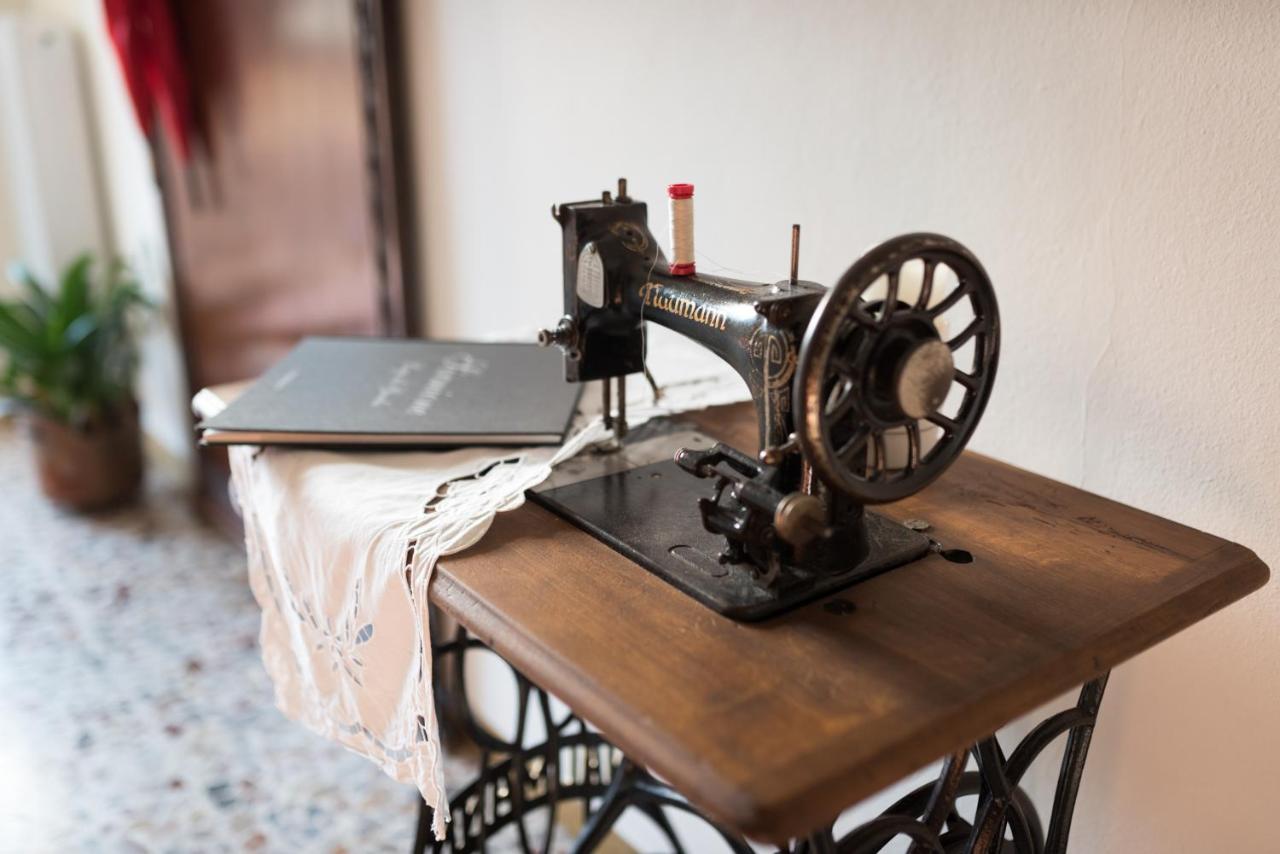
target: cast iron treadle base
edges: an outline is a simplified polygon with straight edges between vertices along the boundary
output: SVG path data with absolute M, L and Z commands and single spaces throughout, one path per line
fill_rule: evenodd
M 432 642 L 437 704 L 456 730 L 481 748 L 480 772 L 466 788 L 451 793 L 451 821 L 443 841 L 432 839 L 433 810 L 421 801 L 413 854 L 482 854 L 496 847 L 532 854 L 566 849 L 555 839 L 561 805 L 575 803 L 588 819 L 568 850 L 581 854 L 599 851 L 624 815 L 645 815 L 673 851 L 702 850 L 711 834 L 692 835 L 698 826 L 688 819 L 702 819 L 733 854 L 751 854 L 760 849 L 711 819 L 597 733 L 573 712 L 552 714 L 552 696 L 512 667 L 517 696 L 511 735 L 499 735 L 485 727 L 469 705 L 464 676 L 469 653 L 493 653 L 459 626 L 450 642 Z M 993 734 L 944 758 L 938 778 L 905 795 L 878 817 L 837 833 L 833 823 L 775 849 L 781 854 L 881 854 L 889 845 L 910 840 L 911 850 L 941 854 L 1065 854 L 1082 775 L 1108 676 L 1103 675 L 1082 687 L 1076 705 L 1039 722 L 1011 751 Z M 1038 756 L 1062 735 L 1067 735 L 1047 831 L 1021 783 Z M 970 821 L 959 814 L 958 800 L 977 795 Z M 514 825 L 516 839 L 502 837 Z M 540 835 L 531 825 L 542 817 Z M 532 732 L 546 733 L 540 744 Z
M 756 584 L 748 565 L 721 564 L 718 560 L 724 538 L 703 529 L 697 499 L 714 495 L 715 481 L 693 477 L 669 460 L 528 494 L 530 499 L 565 518 L 708 607 L 737 621 L 755 621 L 775 616 L 887 570 L 918 559 L 929 550 L 930 539 L 869 511 L 865 517 L 870 550 L 866 559 L 837 574 L 816 574 L 797 567 L 785 567 L 782 581 L 772 590 Z

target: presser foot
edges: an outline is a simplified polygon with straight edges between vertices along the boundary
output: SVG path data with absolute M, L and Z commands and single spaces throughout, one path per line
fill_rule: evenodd
M 689 475 L 672 460 L 677 448 L 712 448 L 715 440 L 671 422 L 650 423 L 638 430 L 621 452 L 604 457 L 578 457 L 529 494 L 529 498 L 567 520 L 714 611 L 739 621 L 756 621 L 779 615 L 877 574 L 918 559 L 930 550 L 929 538 L 881 515 L 865 512 L 865 551 L 851 549 L 846 567 L 829 559 L 821 571 L 787 563 L 762 569 L 750 561 L 721 560 L 726 540 L 705 528 L 698 508 L 698 500 L 714 497 L 715 483 Z

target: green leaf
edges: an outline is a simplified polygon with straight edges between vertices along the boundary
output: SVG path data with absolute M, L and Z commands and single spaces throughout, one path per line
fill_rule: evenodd
M 84 314 L 72 321 L 63 334 L 63 349 L 68 351 L 74 349 L 81 344 L 94 333 L 99 330 L 99 318 L 92 314 Z
M 87 423 L 112 409 L 131 394 L 137 358 L 132 322 L 140 310 L 151 305 L 136 282 L 120 262 L 94 268 L 92 255 L 82 255 L 65 269 L 56 292 L 43 291 L 31 276 L 18 269 L 14 279 L 26 283 L 22 298 L 0 303 L 0 357 L 0 391 L 67 423 Z
M 13 262 L 8 266 L 7 274 L 11 281 L 22 286 L 27 294 L 28 298 L 28 303 L 37 314 L 44 320 L 48 315 L 54 304 L 54 299 L 36 278 L 29 268 L 19 262 Z
M 58 310 L 60 315 L 61 327 L 59 334 L 69 324 L 88 310 L 90 297 L 89 274 L 93 261 L 92 255 L 84 252 L 64 271 L 61 282 Z
M 14 356 L 37 357 L 44 352 L 43 340 L 39 334 L 31 329 L 19 319 L 21 305 L 0 303 L 0 344 Z

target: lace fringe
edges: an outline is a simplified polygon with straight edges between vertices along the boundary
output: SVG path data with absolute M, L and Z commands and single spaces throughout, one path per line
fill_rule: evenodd
M 525 491 L 543 481 L 555 466 L 610 436 L 599 416 L 579 416 L 579 427 L 559 449 L 528 449 L 505 457 L 499 448 L 491 456 L 478 458 L 471 472 L 446 481 L 432 495 L 423 497 L 415 515 L 380 525 L 369 542 L 376 543 L 375 566 L 396 567 L 407 574 L 406 593 L 417 619 L 419 684 L 412 698 L 414 732 L 404 734 L 409 755 L 399 762 L 389 755 L 377 756 L 352 744 L 350 738 L 340 739 L 345 746 L 364 754 L 398 779 L 395 769 L 405 760 L 413 766 L 413 777 L 425 802 L 434 808 L 433 831 L 437 840 L 445 839 L 450 810 L 444 783 L 433 690 L 428 605 L 428 586 L 439 558 L 471 547 L 487 532 L 496 514 L 522 506 Z M 661 404 L 656 399 L 627 413 L 633 426 L 655 416 L 743 400 L 747 388 L 734 374 L 697 377 L 665 387 Z M 247 553 L 253 579 L 267 579 L 271 572 L 260 526 L 251 499 L 258 460 L 257 448 L 231 448 L 233 498 L 244 520 Z M 308 716 L 304 724 L 332 738 L 333 722 Z M 263 591 L 254 590 L 264 608 L 270 604 Z

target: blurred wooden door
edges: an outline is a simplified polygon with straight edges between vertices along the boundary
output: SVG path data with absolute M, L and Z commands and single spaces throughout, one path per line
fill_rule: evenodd
M 183 163 L 157 139 L 157 155 L 170 236 L 180 324 L 191 389 L 258 376 L 304 335 L 397 335 L 412 331 L 402 232 L 405 200 L 394 195 L 407 167 L 394 137 L 403 117 L 393 114 L 399 65 L 394 35 L 395 0 L 204 0 L 173 4 L 193 99 L 199 141 L 189 162 Z M 218 515 L 225 505 L 225 457 L 213 450 L 201 449 L 201 481 L 205 508 Z

